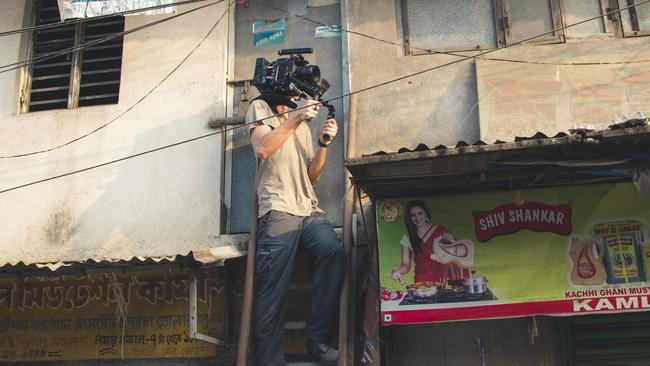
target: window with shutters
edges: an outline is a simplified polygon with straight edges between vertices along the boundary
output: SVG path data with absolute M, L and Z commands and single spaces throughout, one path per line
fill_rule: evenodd
M 481 50 L 502 47 L 526 40 L 535 43 L 555 43 L 564 41 L 564 33 L 562 29 L 562 18 L 559 0 L 401 0 L 401 17 L 406 53 L 412 55 L 452 51 L 460 51 Z M 541 34 L 544 35 L 530 39 Z
M 118 16 L 88 20 L 83 22 L 66 24 L 61 22 L 57 0 L 35 0 L 35 26 L 60 23 L 60 26 L 41 29 L 33 33 L 31 44 L 29 75 L 21 102 L 23 112 L 57 109 L 74 108 L 93 105 L 114 104 L 118 102 L 119 96 L 123 43 L 124 17 Z
M 646 36 L 650 35 L 650 4 L 647 3 L 640 0 L 618 0 L 619 4 L 619 8 L 628 8 L 621 11 L 620 18 L 621 16 L 623 31 L 625 37 L 636 36 Z
M 430 53 L 438 51 L 460 51 L 487 49 L 497 47 L 498 38 L 495 26 L 495 5 L 493 0 L 462 0 L 458 1 L 442 0 L 401 0 L 403 30 L 407 54 L 417 54 Z
M 587 19 L 598 17 L 609 12 L 610 8 L 607 0 L 583 0 L 579 1 L 562 1 L 562 11 L 564 18 L 565 24 L 574 24 L 579 23 Z M 611 16 L 596 19 L 570 27 L 565 30 L 568 39 L 578 38 L 582 38 L 605 35 L 614 33 L 615 28 L 615 24 Z
M 400 0 L 401 24 L 405 53 L 411 55 L 492 49 L 507 46 L 524 41 L 537 44 L 560 43 L 569 39 L 650 36 L 650 3 L 640 0 L 428 0 Z

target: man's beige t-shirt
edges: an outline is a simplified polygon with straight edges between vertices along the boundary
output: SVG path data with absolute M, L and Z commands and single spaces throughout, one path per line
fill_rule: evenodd
M 308 169 L 309 163 L 314 157 L 311 132 L 306 123 L 302 123 L 296 130 L 285 142 L 282 147 L 265 159 L 259 161 L 257 174 L 258 178 L 257 191 L 259 206 L 258 217 L 261 217 L 271 210 L 275 210 L 298 216 L 310 216 L 312 212 L 318 210 L 316 195 L 308 175 Z M 247 123 L 271 116 L 275 114 L 266 102 L 261 100 L 254 100 L 249 108 L 246 117 Z M 285 117 L 272 117 L 259 122 L 258 124 L 265 124 L 275 129 L 284 121 Z M 250 125 L 250 131 L 258 125 Z

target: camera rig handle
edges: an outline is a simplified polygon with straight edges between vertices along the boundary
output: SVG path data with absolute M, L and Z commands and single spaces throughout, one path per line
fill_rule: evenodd
M 335 118 L 335 111 L 336 113 L 335 107 L 328 103 L 330 102 L 323 101 L 322 102 L 320 98 L 317 100 L 321 101 L 321 104 L 328 109 L 327 119 L 334 118 Z M 323 134 L 323 139 L 327 142 L 331 140 L 331 137 L 327 134 Z
M 295 83 L 292 83 L 291 88 L 293 91 L 297 93 L 299 97 L 311 100 L 316 100 L 320 102 L 328 110 L 327 119 L 335 118 L 335 111 L 336 113 L 335 107 L 328 102 L 321 99 L 322 95 L 318 95 L 317 98 L 313 98 L 313 97 L 296 86 Z M 324 142 L 327 142 L 331 140 L 331 136 L 324 134 L 323 137 Z M 311 119 L 308 119 L 307 122 L 311 122 Z

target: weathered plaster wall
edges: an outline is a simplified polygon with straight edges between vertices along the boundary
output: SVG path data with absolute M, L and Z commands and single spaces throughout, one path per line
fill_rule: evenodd
M 494 57 L 509 59 L 539 61 L 547 64 L 517 63 L 487 60 L 477 60 L 477 71 L 481 138 L 488 143 L 498 139 L 512 141 L 514 136 L 531 136 L 539 131 L 551 136 L 559 132 L 578 127 L 604 129 L 614 121 L 620 121 L 623 115 L 631 116 L 638 111 L 648 115 L 650 111 L 650 96 L 647 92 L 650 86 L 650 38 L 644 37 L 622 39 L 613 37 L 598 39 L 569 40 L 569 43 L 518 47 L 504 50 Z
M 35 261 L 79 260 L 91 257 L 112 258 L 167 255 L 186 252 L 192 248 L 219 245 L 220 169 L 220 136 L 208 138 L 67 177 L 0 194 L 0 262 L 24 260 Z M 223 21 L 188 60 L 144 101 L 107 127 L 73 144 L 48 153 L 13 159 L 0 159 L 0 190 L 80 169 L 208 133 L 207 119 L 224 115 L 227 29 L 228 21 Z M 203 38 L 226 8 L 225 2 L 125 36 L 119 104 L 19 114 L 18 98 L 21 76 L 19 70 L 0 74 L 0 156 L 45 149 L 67 142 L 100 126 L 133 105 L 167 75 Z M 23 9 L 29 1 L 12 0 L 0 3 L 1 22 L 5 30 L 20 28 L 31 24 Z M 24 37 L 0 37 L 0 63 L 5 64 L 24 59 Z M 126 16 L 126 30 L 162 18 L 158 16 Z M 179 12 L 191 9 L 185 6 L 177 8 Z
M 612 119 L 638 111 L 648 113 L 649 96 L 642 91 L 647 89 L 650 63 L 584 66 L 559 66 L 486 61 L 468 60 L 360 93 L 359 98 L 357 149 L 359 155 L 382 151 L 395 152 L 401 147 L 413 148 L 420 142 L 432 147 L 442 144 L 454 146 L 460 139 L 472 144 L 480 138 L 488 143 L 499 139 L 512 140 L 516 136 L 530 136 L 539 131 L 554 134 L 580 124 L 607 125 Z M 569 38 L 566 43 L 521 45 L 499 50 L 484 57 L 558 63 L 597 62 L 620 62 L 650 60 L 649 37 L 622 39 L 612 35 L 582 38 Z M 348 34 L 349 75 L 351 91 L 360 90 L 399 77 L 457 60 L 456 56 L 442 55 L 405 56 L 403 47 L 377 41 L 353 34 Z M 399 0 L 356 0 L 344 2 L 344 8 L 347 29 L 402 45 Z M 573 23 L 587 16 L 565 20 Z
M 479 137 L 475 69 L 472 62 L 464 62 L 359 93 L 357 122 L 357 153 L 361 155 L 381 151 L 395 151 L 404 146 L 414 147 L 421 142 L 433 147 L 439 144 L 454 145 L 460 140 L 474 142 Z M 353 34 L 348 34 L 348 43 L 350 90 L 356 91 L 402 76 L 433 67 L 455 60 L 453 56 L 405 56 L 402 47 L 380 42 Z M 342 25 L 348 29 L 394 43 L 402 44 L 398 26 L 396 0 L 358 0 L 345 2 L 347 24 Z

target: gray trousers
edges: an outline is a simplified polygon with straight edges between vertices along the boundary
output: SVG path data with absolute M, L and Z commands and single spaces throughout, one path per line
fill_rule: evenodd
M 308 343 L 327 343 L 331 338 L 332 330 L 336 328 L 341 286 L 345 271 L 346 255 L 331 225 L 323 213 L 314 212 L 308 217 L 301 217 L 277 211 L 271 211 L 259 219 L 257 230 L 257 241 L 255 263 L 255 293 L 253 309 L 253 323 L 254 353 L 257 366 L 284 366 L 284 324 L 287 292 L 297 250 L 299 246 L 308 253 L 314 263 L 313 283 L 310 309 L 307 321 L 306 334 Z

